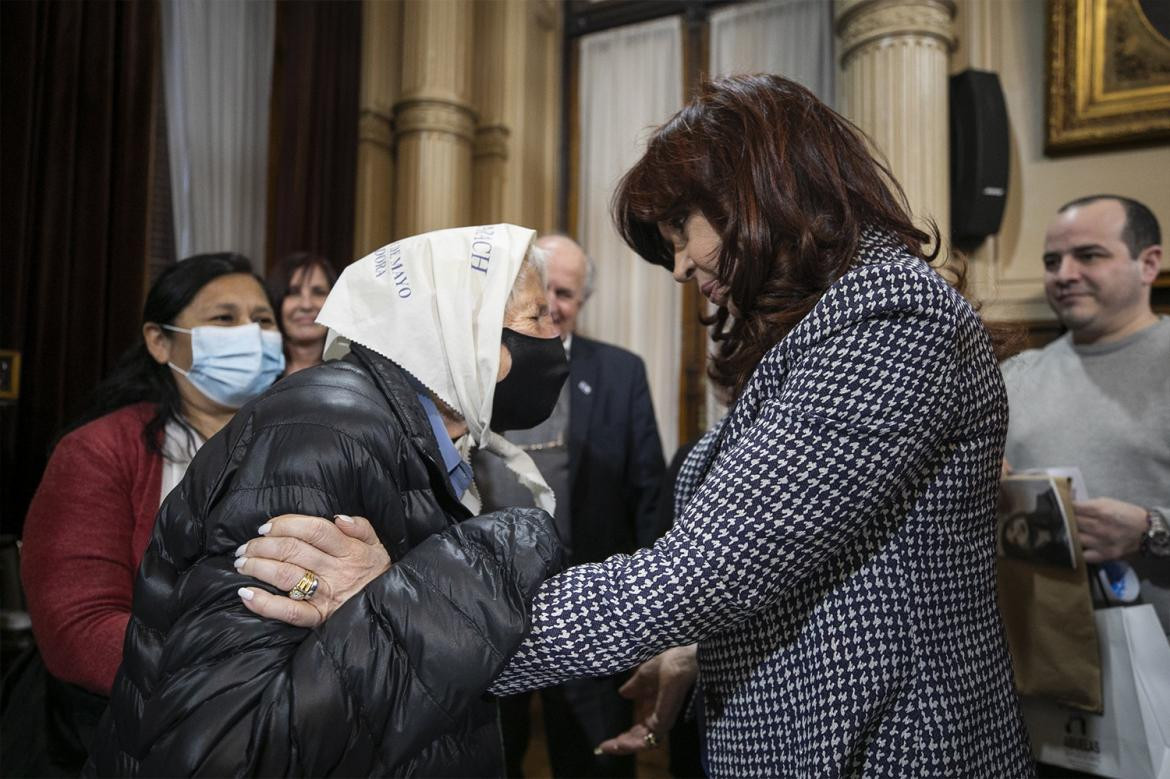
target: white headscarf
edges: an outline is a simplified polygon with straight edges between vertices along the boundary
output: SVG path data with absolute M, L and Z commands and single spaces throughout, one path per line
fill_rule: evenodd
M 351 343 L 358 343 L 393 361 L 464 418 L 470 431 L 455 444 L 465 458 L 472 447 L 486 448 L 503 458 L 507 466 L 532 493 L 536 505 L 554 514 L 555 497 L 527 453 L 488 428 L 498 373 L 504 309 L 519 270 L 535 236 L 535 231 L 507 224 L 441 230 L 407 238 L 381 248 L 344 269 L 315 321 L 330 328 L 325 347 L 326 360 L 345 356 Z M 479 510 L 478 497 L 469 490 L 464 501 L 476 514 Z

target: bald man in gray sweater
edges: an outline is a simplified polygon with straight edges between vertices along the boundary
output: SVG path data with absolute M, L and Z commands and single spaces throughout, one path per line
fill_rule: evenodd
M 1150 210 L 1136 201 L 1109 194 L 1078 199 L 1062 207 L 1046 232 L 1044 255 L 1046 297 L 1068 332 L 1044 349 L 1026 351 L 1001 366 L 1009 394 L 1010 421 L 1005 456 L 1013 470 L 1076 465 L 1083 473 L 1090 498 L 1074 504 L 1085 559 L 1091 563 L 1125 559 L 1139 575 L 1142 599 L 1154 605 L 1164 630 L 1170 631 L 1170 318 L 1153 313 L 1150 290 L 1163 258 L 1158 224 Z

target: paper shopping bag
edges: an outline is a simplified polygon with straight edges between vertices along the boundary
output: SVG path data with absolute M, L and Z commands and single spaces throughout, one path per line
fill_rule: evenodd
M 1097 715 L 1034 698 L 1021 699 L 1022 708 L 1037 761 L 1104 776 L 1128 779 L 1170 779 L 1170 645 L 1152 606 L 1146 605 L 1105 609 L 1094 612 L 1100 641 L 1104 689 L 1104 713 Z
M 1101 664 L 1086 567 L 1077 536 L 1068 479 L 1045 476 L 1009 476 L 1004 478 L 999 516 L 1000 553 L 997 580 L 999 606 L 1012 659 L 1016 688 L 1021 695 L 1042 697 L 1089 712 L 1102 711 Z M 1023 527 L 1022 538 L 1013 536 L 1012 521 Z

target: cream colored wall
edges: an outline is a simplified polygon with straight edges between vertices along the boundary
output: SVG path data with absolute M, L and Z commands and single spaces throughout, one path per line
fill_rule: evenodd
M 1045 226 L 1060 205 L 1078 196 L 1099 192 L 1122 194 L 1143 201 L 1156 213 L 1165 233 L 1170 231 L 1170 144 L 1154 148 L 1092 152 L 1050 159 L 1044 155 L 1046 24 L 1046 0 L 959 0 L 956 19 L 959 44 L 951 59 L 953 72 L 970 67 L 997 72 L 1003 87 L 1010 126 L 1011 150 L 1010 182 L 1002 228 L 998 235 L 988 239 L 970 259 L 976 294 L 985 299 L 985 313 L 993 319 L 1048 320 L 1054 318 L 1043 297 L 1041 259 Z

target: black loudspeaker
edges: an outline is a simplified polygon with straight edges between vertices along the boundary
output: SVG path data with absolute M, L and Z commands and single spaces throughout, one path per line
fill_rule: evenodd
M 950 77 L 950 150 L 951 224 L 952 242 L 960 247 L 975 245 L 1000 230 L 1009 180 L 1009 136 L 1006 107 L 999 79 L 995 73 L 970 69 Z

